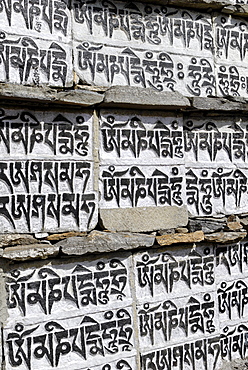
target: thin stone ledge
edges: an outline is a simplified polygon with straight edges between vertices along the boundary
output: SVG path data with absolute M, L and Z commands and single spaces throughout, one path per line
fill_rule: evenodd
M 0 253 L 1 258 L 17 261 L 23 261 L 35 259 L 45 259 L 51 257 L 56 257 L 59 253 L 59 247 L 55 245 L 41 244 L 33 244 L 29 245 L 23 245 L 12 247 L 8 247 L 4 249 L 2 253 Z
M 135 108 L 144 109 L 181 109 L 190 107 L 190 100 L 178 92 L 157 92 L 150 88 L 143 88 L 127 86 L 113 86 L 108 89 L 105 93 L 104 102 L 100 105 L 103 107 Z
M 191 99 L 192 103 L 192 108 L 200 110 L 205 110 L 210 111 L 208 110 L 217 111 L 248 111 L 248 103 L 246 99 L 242 98 L 232 98 L 232 100 L 226 99 L 227 98 L 209 97 L 206 98 L 202 97 L 195 97 Z
M 67 255 L 82 255 L 90 253 L 100 253 L 111 252 L 121 250 L 129 250 L 136 249 L 140 247 L 149 247 L 153 246 L 155 241 L 155 236 L 143 234 L 126 232 L 120 233 L 116 233 L 106 232 L 94 230 L 88 236 L 82 237 L 71 237 L 57 243 L 54 245 L 61 249 L 61 252 Z
M 20 102 L 39 103 L 57 105 L 65 105 L 85 107 L 90 107 L 98 104 L 102 102 L 104 97 L 103 94 L 92 91 L 77 89 L 76 90 L 58 91 L 54 89 L 46 87 L 38 87 L 24 86 L 12 84 L 0 84 L 0 99 L 13 100 L 16 102 L 17 98 Z

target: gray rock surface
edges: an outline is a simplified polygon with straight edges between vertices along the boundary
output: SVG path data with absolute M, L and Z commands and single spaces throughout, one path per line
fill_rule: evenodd
M 83 90 L 79 89 L 75 90 L 62 91 L 58 92 L 54 89 L 46 87 L 35 87 L 18 85 L 4 84 L 0 84 L 0 98 L 5 99 L 14 99 L 12 100 L 20 99 L 21 102 L 27 100 L 31 102 L 38 102 L 68 105 L 87 106 L 87 107 L 92 106 L 99 103 L 103 101 L 104 95 L 93 91 Z
M 202 220 L 194 219 L 190 219 L 188 225 L 189 231 L 192 232 L 199 230 L 201 230 L 205 233 L 210 233 L 220 231 L 223 229 L 226 223 L 224 222 L 208 221 L 207 219 L 206 221 Z
M 68 238 L 55 244 L 56 247 L 60 248 L 63 253 L 67 255 L 81 255 L 89 253 L 104 252 L 108 252 L 120 250 L 128 250 L 140 247 L 150 247 L 154 245 L 155 237 L 151 235 L 139 234 L 125 232 L 119 233 L 104 232 L 95 230 L 91 232 L 88 236 L 82 237 L 74 237 Z
M 246 99 L 238 98 L 230 100 L 223 98 L 215 98 L 207 97 L 209 98 L 199 97 L 196 97 L 192 98 L 192 107 L 201 110 L 208 110 L 231 111 L 242 110 L 247 111 L 248 109 L 248 103 Z
M 109 106 L 125 108 L 129 108 L 158 109 L 164 109 L 185 108 L 190 106 L 189 100 L 178 92 L 157 92 L 152 89 L 148 88 L 142 88 L 127 86 L 113 86 L 108 89 L 105 93 L 104 101 L 102 105 L 105 106 Z
M 247 233 L 245 232 L 218 232 L 214 233 L 205 235 L 205 241 L 210 242 L 212 242 L 224 244 L 237 242 L 243 239 L 247 236 Z
M 18 261 L 22 261 L 34 259 L 45 259 L 49 257 L 55 257 L 58 255 L 59 251 L 59 247 L 54 245 L 54 246 L 46 244 L 34 244 L 30 245 L 24 245 L 12 247 L 8 247 L 4 249 L 1 253 L 1 257 L 7 259 Z
M 115 231 L 146 232 L 153 231 L 161 229 L 169 229 L 187 225 L 188 219 L 188 215 L 186 206 L 180 207 L 170 206 L 172 207 L 148 207 L 126 208 L 104 209 L 100 209 L 100 217 L 103 227 L 108 230 Z
M 37 243 L 37 239 L 32 236 L 33 235 L 27 234 L 0 234 L 0 247 L 14 246 L 17 245 L 26 245 L 33 244 Z

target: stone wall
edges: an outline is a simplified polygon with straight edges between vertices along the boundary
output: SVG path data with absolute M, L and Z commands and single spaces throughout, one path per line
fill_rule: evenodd
M 0 366 L 2 370 L 68 369 L 75 370 L 243 370 L 248 368 L 248 140 L 248 58 L 248 1 L 234 0 L 149 0 L 140 2 L 65 0 L 28 1 L 24 0 L 2 0 L 0 4 L 0 154 L 0 319 L 1 327 Z

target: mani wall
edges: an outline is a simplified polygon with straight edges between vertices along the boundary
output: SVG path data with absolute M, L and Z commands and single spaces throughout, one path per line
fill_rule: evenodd
M 1 370 L 111 370 L 244 370 L 248 368 L 248 53 L 248 2 L 244 0 L 165 0 L 134 2 L 82 0 L 0 0 L 0 332 L 0 366 Z

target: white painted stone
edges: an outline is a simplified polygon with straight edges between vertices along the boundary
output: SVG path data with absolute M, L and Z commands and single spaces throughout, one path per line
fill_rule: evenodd
M 216 289 L 215 281 L 214 260 L 213 249 L 208 246 L 192 248 L 166 248 L 165 252 L 151 251 L 143 253 L 139 253 L 134 256 L 134 270 L 135 276 L 136 296 L 140 304 L 168 300 L 181 297 L 190 297 L 192 293 L 196 294 L 201 293 L 210 293 Z
M 65 110 L 60 110 L 59 112 L 47 110 L 46 111 L 18 109 L 1 109 L 1 126 L 0 131 L 3 138 L 0 143 L 0 151 L 4 159 L 10 160 L 13 159 L 36 159 L 69 160 L 67 159 L 93 160 L 93 133 L 92 112 L 82 111 L 72 113 Z
M 185 179 L 183 166 L 147 166 L 117 166 L 112 165 L 101 167 L 101 171 L 99 189 L 101 195 L 100 208 L 121 208 L 138 207 L 161 206 L 182 206 L 185 202 Z
M 235 322 L 237 326 L 241 322 L 246 320 L 248 312 L 248 278 L 243 277 L 240 279 L 226 282 L 225 279 L 217 286 L 218 308 L 220 322 L 223 328 L 227 325 L 234 325 Z
M 197 168 L 186 168 L 186 192 L 188 209 L 192 215 L 210 216 L 216 214 L 229 214 L 242 213 L 246 212 L 248 199 L 247 184 L 248 169 L 238 168 L 229 165 L 229 167 L 207 168 L 203 169 Z
M 143 165 L 150 164 L 155 166 L 162 164 L 167 165 L 184 164 L 184 159 L 183 134 L 182 127 L 182 117 L 163 114 L 146 115 L 138 112 L 131 113 L 126 111 L 101 111 L 100 124 L 100 158 L 101 164 L 116 164 Z
M 247 123 L 240 119 L 238 120 L 234 115 L 233 117 L 221 115 L 202 119 L 199 117 L 187 117 L 184 121 L 185 162 L 186 166 L 190 163 L 203 167 L 206 166 L 218 166 L 230 163 L 241 166 L 248 163 L 248 160 L 246 146 L 247 145 L 246 140 Z
M 16 2 L 15 0 L 11 0 L 1 7 L 1 29 L 12 34 L 26 36 L 29 38 L 36 37 L 44 39 L 51 39 L 54 41 L 70 41 L 71 33 L 71 20 L 68 0 L 49 0 L 44 2 L 40 1 L 22 3 L 24 2 Z
M 45 266 L 40 268 L 16 269 L 9 272 L 6 278 L 6 289 L 8 293 L 8 327 L 13 326 L 15 322 L 21 319 L 27 324 L 40 322 L 44 322 L 51 318 L 66 318 L 70 316 L 79 316 L 89 314 L 100 311 L 119 308 L 128 306 L 132 303 L 129 277 L 131 266 L 130 256 L 126 253 L 118 256 L 114 255 L 109 259 L 104 258 L 96 260 Z
M 127 47 L 135 47 L 147 50 L 163 50 L 174 53 L 176 49 L 179 54 L 196 55 L 208 57 L 212 57 L 213 47 L 213 32 L 211 18 L 209 14 L 205 13 L 204 16 L 200 13 L 190 10 L 171 8 L 163 5 L 159 5 L 136 3 L 127 4 L 123 2 L 118 2 L 109 4 L 102 1 L 90 2 L 73 0 L 73 36 L 77 41 L 82 42 L 87 39 L 96 42 L 103 40 L 107 45 Z
M 247 98 L 248 96 L 247 67 L 243 67 L 244 63 L 242 62 L 238 63 L 234 62 L 227 62 L 223 61 L 223 63 L 216 63 L 216 80 L 217 96 L 224 96 L 242 97 Z
M 44 40 L 33 37 L 33 38 L 17 35 L 9 34 L 2 31 L 0 45 L 1 49 L 0 82 L 28 85 L 46 85 L 58 87 L 72 86 L 73 77 L 72 66 L 72 50 L 70 44 L 61 42 L 54 42 L 50 40 Z
M 94 190 L 93 177 L 93 134 L 92 115 L 88 112 L 69 113 L 62 110 L 60 113 L 48 111 L 45 112 L 15 109 L 1 109 L 2 120 L 0 150 L 5 160 L 0 162 L 1 172 L 0 192 L 1 196 L 0 225 L 2 232 L 51 232 L 75 230 L 85 231 L 94 227 L 97 222 L 97 196 Z
M 232 64 L 232 66 L 238 66 L 247 67 L 247 51 L 248 24 L 247 20 L 233 17 L 231 15 L 227 16 L 222 14 L 214 18 L 214 32 L 215 48 L 216 62 L 220 64 L 221 63 L 225 63 Z
M 105 86 L 122 85 L 126 86 L 149 87 L 161 91 L 177 91 L 186 96 L 202 96 L 215 95 L 215 77 L 213 59 L 204 57 L 200 55 L 193 56 L 168 53 L 167 50 L 163 51 L 155 51 L 151 49 L 145 51 L 136 48 L 117 46 L 109 46 L 102 43 L 89 43 L 87 39 L 80 43 L 75 41 L 73 46 L 74 50 L 74 69 L 81 80 L 87 84 Z
M 122 307 L 116 310 L 112 309 L 96 313 L 63 319 L 58 318 L 41 323 L 25 325 L 21 322 L 17 322 L 12 328 L 6 329 L 4 331 L 6 358 L 6 369 L 12 369 L 18 365 L 18 370 L 23 370 L 28 368 L 32 370 L 38 369 L 47 370 L 55 367 L 62 370 L 67 370 L 69 365 L 73 369 L 89 368 L 91 365 L 98 366 L 107 361 L 116 361 L 134 356 L 136 352 L 134 341 L 132 312 L 131 308 Z M 20 349 L 18 345 L 18 337 L 22 339 L 21 348 L 26 355 L 17 356 Z
M 191 370 L 195 369 L 200 370 L 209 370 L 220 369 L 224 362 L 229 364 L 231 360 L 238 358 L 246 358 L 248 353 L 247 346 L 247 341 L 248 329 L 246 325 L 241 324 L 237 326 L 228 326 L 218 335 L 194 341 L 187 341 L 182 344 L 175 344 L 171 346 L 162 347 L 158 350 L 142 353 L 141 356 L 142 370 L 149 370 L 147 369 L 159 370 L 161 363 L 166 364 L 168 369 L 179 370 Z
M 219 333 L 219 328 L 217 304 L 215 292 L 198 294 L 194 294 L 192 290 L 192 295 L 182 298 L 176 298 L 172 300 L 165 298 L 164 301 L 150 303 L 146 303 L 138 307 L 137 312 L 139 323 L 139 336 L 140 350 L 145 351 L 158 348 L 165 347 L 174 343 L 182 343 L 204 337 L 205 338 Z M 148 323 L 150 324 L 148 328 Z
M 225 245 L 217 245 L 215 249 L 216 263 L 216 282 L 220 284 L 223 280 L 227 281 L 231 281 L 239 279 L 248 278 L 248 245 L 247 241 L 242 242 L 244 241 L 233 244 Z M 222 278 L 225 277 L 225 279 Z

